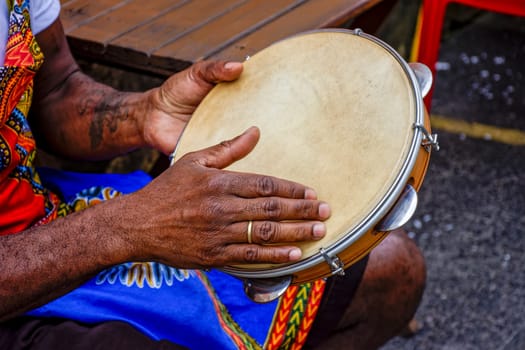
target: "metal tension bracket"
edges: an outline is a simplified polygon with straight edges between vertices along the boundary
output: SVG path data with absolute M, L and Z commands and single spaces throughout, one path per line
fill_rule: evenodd
M 438 142 L 437 139 L 437 134 L 430 134 L 428 130 L 426 129 L 424 125 L 418 123 L 414 123 L 414 128 L 422 131 L 424 135 L 424 139 L 422 143 L 422 145 L 429 153 L 433 148 L 435 151 L 439 151 L 440 147 Z
M 344 266 L 344 265 L 341 261 L 337 256 L 331 257 L 327 254 L 324 248 L 320 248 L 320 253 L 326 261 L 328 264 L 332 273 L 332 275 L 336 275 L 343 276 L 345 275 Z

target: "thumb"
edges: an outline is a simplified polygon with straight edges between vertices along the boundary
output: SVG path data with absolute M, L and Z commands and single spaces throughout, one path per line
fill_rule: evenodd
M 194 155 L 197 156 L 197 161 L 204 166 L 212 168 L 222 169 L 245 157 L 247 155 L 254 149 L 260 137 L 260 130 L 256 127 L 251 127 L 245 131 L 245 132 L 230 140 L 225 141 L 198 152 Z

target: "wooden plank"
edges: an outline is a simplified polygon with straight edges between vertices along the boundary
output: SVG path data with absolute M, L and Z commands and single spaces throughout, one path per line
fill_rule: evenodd
M 331 26 L 339 26 L 382 0 L 277 0 L 273 1 L 253 0 L 151 0 L 144 2 L 137 0 L 60 0 L 63 5 L 61 16 L 72 51 L 79 57 L 118 64 L 163 75 L 167 75 L 184 68 L 202 58 L 243 60 L 247 55 L 251 55 L 276 41 L 302 31 Z
M 148 56 L 159 47 L 178 39 L 186 34 L 203 26 L 218 17 L 219 17 L 245 2 L 247 0 L 196 0 L 188 3 L 161 16 L 155 20 L 144 25 L 111 42 L 111 45 L 115 47 L 124 47 L 133 50 L 146 53 Z
M 117 8 L 126 4 L 132 0 L 107 0 L 101 1 L 85 0 L 67 1 L 61 0 L 61 13 L 60 18 L 65 30 L 65 34 L 69 35 L 77 28 L 90 21 L 105 15 Z
M 77 1 L 78 0 L 60 0 L 61 6 L 68 5 Z
M 177 59 L 189 62 L 194 62 L 209 55 L 230 43 L 234 42 L 256 30 L 271 21 L 305 2 L 307 0 L 283 0 L 279 1 L 249 1 L 202 27 L 155 51 L 152 55 L 152 65 L 159 65 L 169 69 L 169 61 L 171 57 L 177 57 Z
M 188 2 L 188 0 L 180 0 L 178 1 L 168 0 L 144 1 L 138 0 L 132 0 L 114 9 L 111 12 L 93 19 L 69 33 L 76 38 L 91 41 L 95 41 L 105 46 L 112 40 L 126 34 L 128 32 L 155 19 L 172 10 L 182 6 Z
M 216 18 L 220 17 L 246 2 L 248 0 L 196 0 L 167 13 L 148 23 L 110 42 L 104 55 L 105 59 L 116 62 L 125 60 L 126 64 L 133 67 L 164 75 L 169 73 L 162 67 L 157 67 L 151 64 L 150 59 L 151 52 L 164 43 L 168 43 L 186 35 L 191 32 L 205 26 Z M 175 55 L 169 58 L 173 72 L 181 70 L 192 63 L 180 60 Z
M 315 29 L 340 26 L 349 19 L 358 15 L 382 0 L 310 0 L 302 5 L 249 35 L 217 52 L 205 58 L 211 59 L 242 60 L 247 56 L 252 55 L 276 41 L 300 32 Z

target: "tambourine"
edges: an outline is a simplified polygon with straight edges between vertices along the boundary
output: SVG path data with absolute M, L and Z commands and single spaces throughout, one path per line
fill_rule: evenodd
M 343 274 L 345 269 L 366 255 L 392 230 L 404 225 L 414 213 L 417 203 L 417 194 L 426 172 L 432 147 L 438 149 L 437 136 L 430 133 L 430 123 L 422 99 L 432 84 L 431 70 L 421 64 L 409 64 L 391 47 L 379 39 L 358 30 L 331 29 L 303 33 L 278 42 L 253 55 L 245 62 L 243 74 L 236 82 L 218 84 L 200 104 L 186 127 L 173 155 L 174 162 L 188 152 L 205 148 L 234 137 L 254 125 L 260 128 L 261 136 L 258 145 L 247 157 L 230 166 L 229 170 L 270 175 L 302 183 L 315 189 L 319 199 L 330 203 L 332 215 L 326 222 L 327 233 L 323 240 L 298 244 L 303 252 L 303 259 L 294 263 L 278 265 L 267 264 L 228 266 L 223 271 L 243 279 L 247 296 L 258 302 L 270 301 L 282 294 L 290 284 L 297 284 L 337 274 Z

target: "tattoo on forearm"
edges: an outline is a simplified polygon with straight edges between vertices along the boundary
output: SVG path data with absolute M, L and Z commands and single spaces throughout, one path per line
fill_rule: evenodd
M 123 93 L 101 89 L 93 92 L 79 107 L 78 112 L 80 116 L 92 116 L 89 132 L 90 140 L 92 149 L 97 149 L 105 142 L 104 135 L 106 131 L 110 134 L 114 134 L 118 131 L 120 123 L 126 121 L 129 117 L 131 112 L 130 107 L 125 105 L 124 97 Z

